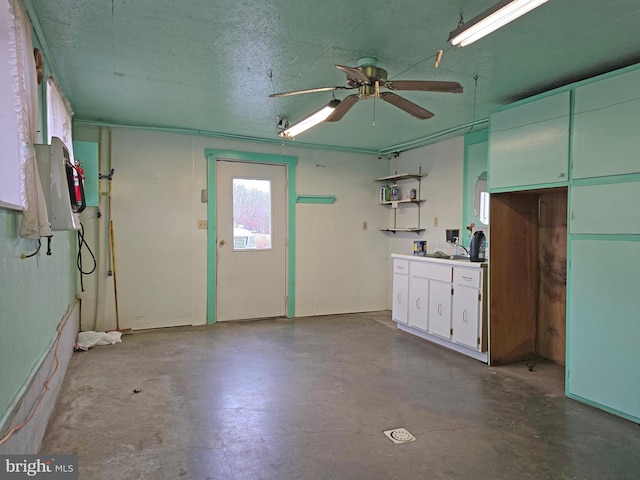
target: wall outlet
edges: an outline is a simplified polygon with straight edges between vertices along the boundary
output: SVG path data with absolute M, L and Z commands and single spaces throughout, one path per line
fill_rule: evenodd
M 438 226 L 439 221 L 438 217 L 434 217 L 434 219 L 433 226 L 436 227 Z
M 207 220 L 198 220 L 198 229 L 207 229 L 208 225 L 208 224 Z

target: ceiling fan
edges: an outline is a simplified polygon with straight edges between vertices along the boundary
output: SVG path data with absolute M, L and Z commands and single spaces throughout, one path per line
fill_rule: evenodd
M 381 92 L 381 89 L 404 91 L 420 91 L 454 93 L 463 93 L 463 87 L 458 82 L 407 80 L 388 81 L 387 71 L 377 66 L 377 62 L 375 58 L 368 57 L 359 59 L 357 68 L 340 65 L 335 66 L 347 74 L 347 86 L 334 86 L 306 89 L 272 94 L 268 97 L 280 97 L 319 92 L 357 89 L 359 93 L 349 95 L 340 101 L 333 112 L 325 121 L 332 122 L 339 121 L 360 99 L 379 98 L 397 107 L 415 117 L 422 120 L 431 118 L 435 115 L 428 110 L 390 91 Z

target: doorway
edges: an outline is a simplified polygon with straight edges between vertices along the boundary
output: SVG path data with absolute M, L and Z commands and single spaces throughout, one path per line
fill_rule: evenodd
M 216 275 L 217 293 L 216 317 L 219 321 L 286 316 L 286 168 L 282 165 L 259 164 L 233 161 L 217 160 L 216 165 L 216 214 L 217 224 L 216 247 L 217 264 Z
M 566 187 L 492 194 L 490 198 L 491 224 L 490 261 L 490 365 L 501 365 L 539 357 L 547 359 L 561 366 L 565 365 L 566 323 L 567 205 L 568 191 Z
M 295 313 L 294 282 L 295 264 L 295 166 L 297 161 L 295 157 L 239 152 L 222 151 L 207 149 L 208 225 L 207 229 L 208 245 L 208 295 L 207 316 L 208 322 L 276 317 L 293 317 Z

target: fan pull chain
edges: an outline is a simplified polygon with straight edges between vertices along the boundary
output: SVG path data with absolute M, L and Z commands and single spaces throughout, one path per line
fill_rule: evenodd
M 373 120 L 372 124 L 375 128 L 375 124 L 376 106 L 376 97 L 374 97 L 373 100 Z
M 373 99 L 373 121 L 372 123 L 375 128 L 375 124 L 376 104 L 376 99 L 380 97 L 380 86 L 379 81 L 375 80 L 375 93 Z

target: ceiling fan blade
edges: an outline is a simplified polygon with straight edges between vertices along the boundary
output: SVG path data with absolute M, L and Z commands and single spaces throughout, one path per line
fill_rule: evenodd
M 340 120 L 353 106 L 359 100 L 359 96 L 355 94 L 348 96 L 344 98 L 334 111 L 325 121 L 330 122 L 335 122 Z
M 406 99 L 391 92 L 385 92 L 380 94 L 380 98 L 385 101 L 399 108 L 417 118 L 422 120 L 424 119 L 428 119 L 434 116 L 433 113 Z
M 428 91 L 431 92 L 458 93 L 463 93 L 463 86 L 457 82 L 439 81 L 427 81 L 399 80 L 397 81 L 390 81 L 386 82 L 385 87 L 394 90 Z
M 359 70 L 357 68 L 339 65 L 336 65 L 337 68 L 343 71 L 347 74 L 348 78 L 351 78 L 363 84 L 367 84 L 367 85 L 371 83 L 369 77 Z
M 269 95 L 269 98 L 289 96 L 311 93 L 329 91 L 342 90 L 351 89 L 354 87 L 336 86 L 330 87 L 323 87 L 308 89 L 298 90 L 280 93 L 276 93 Z

